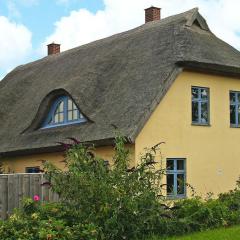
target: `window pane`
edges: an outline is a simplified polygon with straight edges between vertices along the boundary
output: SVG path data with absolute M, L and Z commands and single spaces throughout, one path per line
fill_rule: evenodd
M 167 160 L 167 170 L 174 170 L 174 160 Z
M 231 103 L 237 102 L 236 101 L 236 94 L 232 92 L 230 92 L 230 99 Z
M 198 122 L 199 121 L 198 118 L 199 120 L 198 115 L 198 105 L 199 107 L 198 102 L 192 102 L 192 122 Z
M 59 105 L 60 106 L 59 104 L 55 111 L 55 114 L 58 114 L 60 111 Z
M 185 184 L 184 174 L 177 174 L 177 194 L 184 194 Z
M 59 111 L 62 112 L 63 112 L 64 106 L 64 102 L 62 101 L 59 106 Z
M 76 120 L 78 119 L 78 110 L 74 110 L 73 113 L 73 119 Z
M 68 110 L 72 110 L 73 108 L 73 103 L 71 99 L 68 99 Z
M 192 99 L 197 99 L 198 97 L 198 88 L 192 88 Z
M 55 112 L 56 113 L 64 112 L 63 111 L 64 107 L 64 103 L 62 100 L 57 106 Z
M 68 121 L 72 121 L 73 119 L 73 112 L 72 111 L 68 111 Z
M 202 89 L 200 90 L 201 92 L 201 99 L 203 100 L 207 100 L 208 98 L 208 89 Z
M 177 160 L 177 170 L 184 170 L 184 160 Z
M 237 99 L 239 103 L 240 101 L 240 93 L 238 91 L 237 95 Z
M 77 110 L 77 106 L 73 103 L 73 109 L 76 110 Z
M 59 121 L 58 114 L 57 112 L 54 116 L 54 123 L 58 123 Z
M 201 123 L 208 123 L 208 103 L 206 102 L 202 103 L 201 104 Z
M 173 195 L 174 193 L 174 175 L 172 174 L 168 174 L 167 177 L 167 195 Z
M 236 124 L 236 106 L 234 105 L 230 105 L 230 123 L 232 124 Z
M 64 120 L 64 113 L 60 113 L 59 116 L 59 122 L 63 122 Z

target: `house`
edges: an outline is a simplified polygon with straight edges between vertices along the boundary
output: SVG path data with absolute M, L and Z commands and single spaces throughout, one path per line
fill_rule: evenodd
M 240 174 L 240 116 L 239 112 L 240 102 L 240 52 L 215 36 L 209 28 L 205 20 L 196 8 L 180 14 L 162 19 L 159 7 L 146 8 L 146 23 L 134 29 L 60 53 L 60 45 L 52 43 L 48 46 L 49 56 L 34 62 L 18 67 L 8 74 L 0 83 L 0 159 L 12 172 L 37 172 L 43 158 L 63 167 L 60 162 L 63 158 L 62 150 L 56 142 L 63 142 L 68 137 L 73 137 L 83 142 L 93 142 L 96 147 L 96 154 L 107 160 L 111 159 L 113 152 L 114 130 L 112 126 L 116 126 L 128 140 L 128 146 L 132 153 L 132 163 L 136 164 L 144 148 L 152 146 L 162 141 L 166 142 L 162 147 L 162 156 L 167 165 L 167 194 L 172 197 L 184 197 L 190 193 L 181 182 L 190 183 L 200 195 L 209 192 L 219 193 L 234 188 L 235 182 Z

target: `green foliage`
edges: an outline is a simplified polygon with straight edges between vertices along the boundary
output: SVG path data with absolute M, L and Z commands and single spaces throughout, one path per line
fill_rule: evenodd
M 62 204 L 58 203 L 49 203 L 41 204 L 30 199 L 25 199 L 23 202 L 23 208 L 15 211 L 15 213 L 6 221 L 0 222 L 0 233 L 1 239 L 8 240 L 14 240 L 18 239 L 25 240 L 55 240 L 59 239 L 66 240 L 92 240 L 97 239 L 98 234 L 99 235 L 97 227 L 92 224 L 82 224 L 78 223 L 70 225 L 67 220 L 70 216 L 70 212 L 65 212 Z
M 228 193 L 220 194 L 217 199 L 213 199 L 210 197 L 204 200 L 199 197 L 195 197 L 190 199 L 185 199 L 175 203 L 173 210 L 175 218 L 179 221 L 184 221 L 186 224 L 183 226 L 181 234 L 196 231 L 200 231 L 213 228 L 223 227 L 230 226 L 236 224 L 240 224 L 240 189 L 238 183 L 237 186 L 234 190 L 229 191 Z M 171 235 L 168 232 L 167 235 Z
M 47 179 L 54 191 L 59 194 L 61 201 L 57 203 L 42 203 L 28 199 L 24 200 L 22 208 L 18 210 L 5 222 L 0 222 L 0 233 L 1 239 L 7 239 L 36 240 L 41 239 L 52 240 L 57 239 L 70 240 L 100 240 L 145 239 L 152 234 L 160 235 L 161 237 L 179 235 L 207 229 L 236 224 L 240 223 L 240 187 L 239 180 L 236 188 L 228 193 L 221 194 L 218 199 L 213 199 L 210 192 L 206 199 L 194 196 L 192 198 L 169 202 L 163 195 L 162 179 L 165 175 L 165 171 L 156 159 L 159 152 L 160 143 L 147 151 L 140 159 L 140 164 L 134 167 L 130 166 L 130 158 L 129 151 L 125 147 L 125 141 L 122 137 L 116 136 L 115 154 L 111 166 L 107 166 L 105 161 L 92 155 L 93 148 L 84 146 L 80 144 L 74 144 L 66 153 L 66 163 L 67 171 L 63 171 L 46 161 L 45 168 Z
M 134 168 L 130 168 L 129 151 L 124 147 L 125 143 L 123 137 L 117 137 L 115 149 L 116 154 L 113 159 L 113 164 L 110 168 L 106 166 L 105 161 L 94 157 L 89 152 L 93 149 L 78 144 L 71 148 L 67 153 L 66 163 L 68 171 L 63 172 L 49 163 L 45 165 L 48 179 L 53 185 L 53 190 L 59 194 L 62 202 L 71 213 L 71 217 L 72 221 L 77 222 L 92 223 L 100 228 L 104 234 L 103 239 L 127 239 L 138 238 L 155 230 L 156 221 L 164 210 L 160 204 L 163 199 L 160 186 L 163 173 L 161 169 L 156 170 L 154 166 L 156 164 L 154 155 L 160 146 L 156 146 L 149 150 L 141 159 L 141 163 Z

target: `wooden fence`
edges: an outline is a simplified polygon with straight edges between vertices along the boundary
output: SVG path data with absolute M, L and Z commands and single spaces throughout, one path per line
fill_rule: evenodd
M 43 174 L 23 174 L 1 174 L 0 177 L 0 218 L 5 219 L 12 213 L 14 208 L 21 207 L 21 200 L 26 197 L 32 198 L 36 195 L 38 195 L 41 201 L 58 201 L 58 195 L 52 192 L 48 185 L 42 185 L 45 181 Z

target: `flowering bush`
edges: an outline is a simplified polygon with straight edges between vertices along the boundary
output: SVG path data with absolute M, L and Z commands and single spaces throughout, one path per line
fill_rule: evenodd
M 141 160 L 139 165 L 131 168 L 129 164 L 129 152 L 124 146 L 124 138 L 116 137 L 115 155 L 112 166 L 107 166 L 105 161 L 90 154 L 92 149 L 77 143 L 72 146 L 67 145 L 68 149 L 66 156 L 67 171 L 62 171 L 49 163 L 44 163 L 49 185 L 60 195 L 61 202 L 57 203 L 41 203 L 38 195 L 31 199 L 24 199 L 22 208 L 17 210 L 8 220 L 0 223 L 0 238 L 8 240 L 45 240 L 53 240 L 57 239 L 68 240 L 109 240 L 132 239 L 146 239 L 148 235 L 170 236 L 222 226 L 227 226 L 240 223 L 240 184 L 232 191 L 220 195 L 218 199 L 212 199 L 210 195 L 207 200 L 195 197 L 170 203 L 165 199 L 162 193 L 162 178 L 165 173 L 164 169 L 155 168 L 156 160 L 156 155 L 159 149 L 159 144 L 148 150 Z
M 62 203 L 71 214 L 71 220 L 68 221 L 91 224 L 101 229 L 97 239 L 126 239 L 139 238 L 146 234 L 155 231 L 156 222 L 164 210 L 162 206 L 165 200 L 161 192 L 161 182 L 164 170 L 155 168 L 156 160 L 155 155 L 159 149 L 159 144 L 148 150 L 146 154 L 142 157 L 139 165 L 133 168 L 130 167 L 130 158 L 129 151 L 125 147 L 125 140 L 121 137 L 116 137 L 115 154 L 111 167 L 107 166 L 105 161 L 94 156 L 90 153 L 92 149 L 77 143 L 67 151 L 66 163 L 68 171 L 62 171 L 49 163 L 44 164 L 47 177 L 53 188 L 53 190 L 59 194 Z
M 66 212 L 60 203 L 49 203 L 41 204 L 40 202 L 29 199 L 25 199 L 23 202 L 23 208 L 14 211 L 16 212 L 6 221 L 0 222 L 0 233 L 1 239 L 11 240 L 15 240 L 19 239 L 24 240 L 55 240 L 59 239 L 66 240 L 92 240 L 97 239 L 98 231 L 97 227 L 92 224 L 82 224 L 78 223 L 74 224 L 69 224 L 67 219 L 70 218 L 70 213 Z
M 38 196 L 35 196 L 33 200 L 29 199 L 25 200 L 23 206 L 22 210 L 16 211 L 14 215 L 0 227 L 0 236 L 14 236 L 16 240 L 20 235 L 22 240 L 24 236 L 33 236 L 33 239 L 93 239 L 137 239 L 151 232 L 155 231 L 157 219 L 160 217 L 164 210 L 162 206 L 164 199 L 161 193 L 161 179 L 163 175 L 163 170 L 154 168 L 156 162 L 155 155 L 159 148 L 158 145 L 149 150 L 142 158 L 140 164 L 134 168 L 129 167 L 130 158 L 128 150 L 124 146 L 126 141 L 121 137 L 116 138 L 115 154 L 112 167 L 107 166 L 105 161 L 94 156 L 90 153 L 92 149 L 80 144 L 75 144 L 67 151 L 66 158 L 67 171 L 62 171 L 48 162 L 45 163 L 46 176 L 54 191 L 59 194 L 61 201 L 58 203 L 40 204 Z

